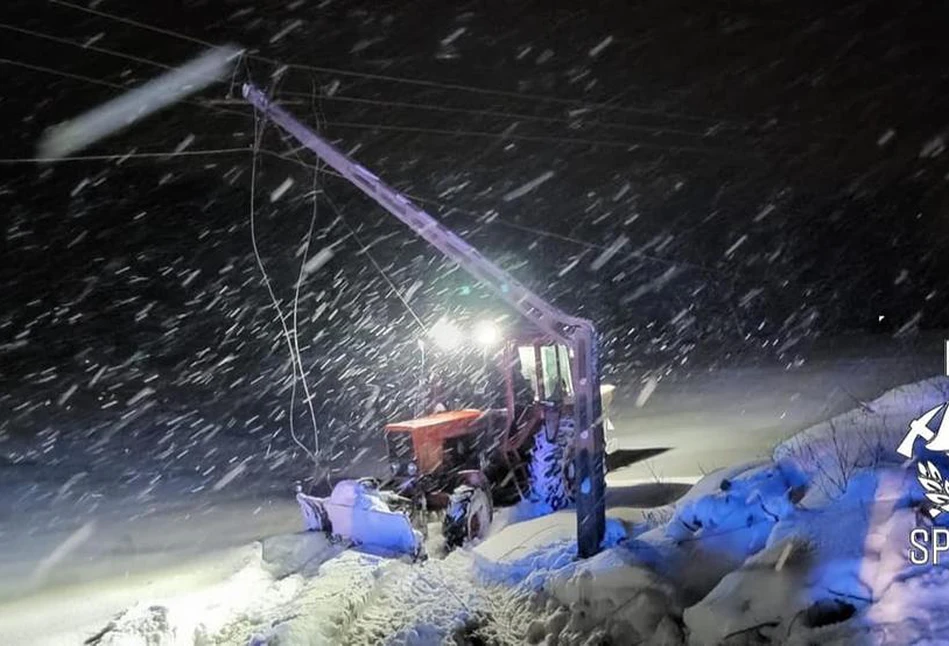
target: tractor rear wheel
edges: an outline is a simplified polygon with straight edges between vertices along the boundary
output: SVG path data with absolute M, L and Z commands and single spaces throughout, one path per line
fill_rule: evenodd
M 487 535 L 493 516 L 493 507 L 489 491 L 484 487 L 469 485 L 461 485 L 455 489 L 451 495 L 449 504 L 443 522 L 443 532 L 446 542 L 446 546 L 449 550 L 459 547 L 472 540 L 482 538 Z

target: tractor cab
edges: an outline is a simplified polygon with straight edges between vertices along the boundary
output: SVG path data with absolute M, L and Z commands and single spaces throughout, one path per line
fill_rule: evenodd
M 573 382 L 570 370 L 570 360 L 569 349 L 564 345 L 537 341 L 528 345 L 516 344 L 517 362 L 522 377 L 529 382 L 535 396 L 535 401 L 549 402 L 572 407 L 574 397 Z
M 521 377 L 529 383 L 534 395 L 534 402 L 545 405 L 548 417 L 554 411 L 559 417 L 572 418 L 574 414 L 575 393 L 573 379 L 570 367 L 572 355 L 568 347 L 562 344 L 553 343 L 541 338 L 530 344 L 516 344 L 516 350 L 519 368 Z M 613 427 L 609 417 L 609 409 L 616 386 L 601 383 L 600 389 L 601 403 L 604 428 L 607 433 L 612 431 Z M 545 426 L 550 433 L 558 432 L 557 424 L 549 424 Z

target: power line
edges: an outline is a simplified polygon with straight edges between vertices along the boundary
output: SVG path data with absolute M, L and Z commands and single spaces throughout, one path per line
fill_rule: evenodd
M 471 114 L 490 117 L 553 124 L 571 125 L 577 122 L 574 118 L 554 117 L 471 108 L 461 108 L 432 104 L 362 98 L 337 95 L 324 95 L 324 100 L 335 102 L 343 102 L 390 107 L 398 107 L 458 114 Z M 42 32 L 0 22 L 0 28 L 46 40 L 153 66 L 165 70 L 173 69 L 172 66 L 147 58 L 140 57 L 112 49 L 90 45 Z M 671 134 L 702 138 L 707 137 L 706 133 L 667 127 L 646 126 L 602 121 L 596 120 L 595 124 L 601 127 L 659 134 Z M 210 105 L 247 105 L 240 101 L 230 99 L 206 101 Z M 287 96 L 310 96 L 300 92 L 282 92 Z
M 611 141 L 516 135 L 497 133 L 394 126 L 375 124 L 336 122 L 337 127 L 364 128 L 383 130 L 430 133 L 454 136 L 472 136 L 566 143 L 579 143 L 589 145 L 621 146 L 625 148 L 646 147 L 659 147 L 665 150 L 673 147 L 656 144 L 630 144 Z M 226 148 L 172 152 L 153 152 L 73 156 L 55 159 L 35 157 L 31 158 L 0 158 L 0 162 L 5 164 L 108 160 L 132 158 L 152 158 L 180 156 L 214 155 L 246 152 L 247 148 Z M 124 86 L 102 80 L 9 59 L 0 58 L 0 62 L 100 85 L 124 90 Z M 494 220 L 505 226 L 547 237 L 555 238 L 590 248 L 605 249 L 606 246 L 506 221 L 496 216 Z M 73 41 L 1 23 L 0 27 L 76 46 L 83 46 Z M 168 69 L 167 65 L 153 61 L 98 47 L 101 52 Z M 676 265 L 676 261 L 640 254 L 635 254 L 643 258 Z M 431 203 L 444 208 L 438 201 L 414 196 L 409 196 L 420 202 Z M 695 150 L 705 152 L 713 149 L 695 147 L 677 146 L 676 150 Z M 190 102 L 214 110 L 213 104 L 201 102 Z M 251 116 L 241 112 L 227 110 L 232 114 Z M 293 161 L 276 153 L 272 153 L 281 158 Z M 708 269 L 696 265 L 695 267 L 704 271 Z M 452 207 L 456 212 L 465 210 Z M 471 215 L 481 216 L 473 212 L 467 212 Z M 326 170 L 331 176 L 336 174 Z M 299 159 L 300 164 L 308 166 Z
M 92 161 L 108 161 L 141 158 L 166 158 L 244 153 L 251 149 L 246 147 L 236 148 L 191 150 L 179 151 L 164 151 L 117 153 L 90 155 L 81 155 L 53 158 L 32 157 L 14 158 L 0 158 L 0 164 L 27 164 Z M 606 245 L 599 244 L 544 230 L 509 222 L 499 217 L 495 217 L 490 222 L 496 221 L 500 224 L 538 235 L 576 244 L 593 249 L 607 249 Z M 417 202 L 430 204 L 480 218 L 482 214 L 456 207 L 447 207 L 439 201 L 429 198 L 425 198 L 412 194 L 405 195 Z M 316 168 L 302 160 L 289 158 L 283 154 L 263 148 L 258 148 L 257 152 L 265 154 L 309 168 Z M 342 179 L 346 178 L 334 171 L 326 169 L 318 169 L 323 173 Z M 675 262 L 664 259 L 654 258 L 666 262 Z M 333 210 L 338 210 L 334 203 Z
M 574 144 L 628 149 L 632 151 L 638 148 L 657 148 L 663 150 L 721 153 L 730 152 L 725 150 L 692 146 L 670 146 L 648 142 L 633 143 L 605 140 L 587 139 L 576 137 L 553 137 L 522 135 L 466 130 L 453 130 L 415 126 L 394 126 L 385 124 L 341 122 L 327 122 L 339 128 L 349 128 L 431 134 L 455 137 L 457 136 L 499 138 L 533 142 Z M 122 85 L 73 73 L 0 57 L 0 62 L 33 70 L 117 89 L 125 89 Z M 247 113 L 227 109 L 227 113 L 250 117 Z M 211 109 L 215 108 L 202 102 L 188 101 L 190 103 Z
M 107 160 L 127 158 L 148 158 L 171 157 L 176 154 L 187 156 L 227 154 L 247 151 L 247 147 L 174 152 L 154 152 L 73 156 L 58 159 L 38 158 L 0 158 L 2 164 Z M 0 63 L 5 63 L 105 86 L 125 90 L 123 86 L 99 79 L 69 73 L 41 66 L 0 58 Z M 502 225 L 536 234 L 582 245 L 588 248 L 606 249 L 606 246 L 593 243 L 543 230 L 509 222 L 499 217 L 492 219 Z M 412 132 L 427 131 L 452 135 L 463 134 L 477 136 L 501 137 L 504 133 L 500 134 L 477 132 L 440 131 L 432 129 L 411 129 Z M 668 264 L 681 264 L 687 266 L 693 266 L 704 271 L 712 271 L 700 266 L 637 253 L 639 257 Z M 356 127 L 393 130 L 407 130 L 403 128 L 374 124 L 358 124 L 336 123 L 342 127 Z M 260 152 L 302 165 L 309 168 L 310 164 L 298 159 L 292 159 L 276 152 L 260 148 Z M 411 199 L 444 207 L 437 201 L 416 196 L 408 195 Z M 553 138 L 518 136 L 517 138 L 538 141 L 558 140 Z M 323 170 L 328 174 L 338 177 L 343 177 L 329 170 Z M 241 112 L 227 111 L 242 116 L 251 116 Z M 200 106 L 213 109 L 212 107 L 197 101 Z M 465 212 L 465 210 L 452 207 L 455 211 Z M 473 212 L 466 212 L 470 215 L 481 216 Z M 577 140 L 594 144 L 599 143 L 582 140 Z
M 416 126 L 394 126 L 385 124 L 333 121 L 327 121 L 327 125 L 343 128 L 356 128 L 403 132 L 434 134 L 448 136 L 459 136 L 482 137 L 537 142 L 609 147 L 626 149 L 632 152 L 639 148 L 657 149 L 672 152 L 696 152 L 713 154 L 726 157 L 755 158 L 757 154 L 731 149 L 686 145 L 672 145 L 653 142 L 629 142 L 613 140 L 533 135 L 519 135 L 503 132 L 494 132 L 431 128 Z
M 370 252 L 368 247 L 362 242 L 357 233 L 345 217 L 342 212 L 324 189 L 323 195 L 327 202 L 349 231 L 351 235 L 376 270 L 387 284 L 389 288 L 402 304 L 414 320 L 421 330 L 423 334 L 427 332 L 427 328 L 404 296 L 385 271 L 374 258 Z
M 328 125 L 344 128 L 425 134 L 456 137 L 460 136 L 516 140 L 533 142 L 621 148 L 633 153 L 640 148 L 661 150 L 671 152 L 694 152 L 736 158 L 752 158 L 757 156 L 752 153 L 743 153 L 730 149 L 683 145 L 670 145 L 651 142 L 626 142 L 611 140 L 601 140 L 572 137 L 537 136 L 508 134 L 504 132 L 494 132 L 429 128 L 418 126 L 397 126 L 386 124 L 381 124 L 350 122 L 328 122 Z M 0 64 L 7 64 L 121 90 L 128 89 L 122 85 L 99 79 L 5 58 L 0 58 Z M 186 103 L 221 112 L 246 117 L 253 116 L 245 112 L 220 108 L 202 101 L 185 100 Z
M 91 155 L 82 155 L 54 158 L 29 157 L 17 158 L 0 158 L 0 164 L 8 165 L 92 161 L 109 161 L 141 158 L 145 159 L 206 156 L 246 153 L 252 149 L 245 147 L 238 148 L 208 149 L 177 151 L 162 151 L 118 153 Z M 609 246 L 538 228 L 512 222 L 500 216 L 496 216 L 485 221 L 484 224 L 496 223 L 502 226 L 596 250 L 605 250 Z M 454 206 L 447 206 L 438 200 L 408 193 L 403 193 L 414 201 L 435 206 L 441 209 L 460 213 L 482 219 L 484 214 Z M 648 260 L 665 264 L 687 266 L 711 273 L 722 273 L 693 263 L 676 260 L 635 252 L 635 256 Z M 278 152 L 258 147 L 257 152 L 312 169 L 316 167 L 300 159 L 294 159 Z M 347 179 L 333 170 L 322 168 L 318 171 L 340 179 Z M 334 211 L 339 209 L 333 204 Z
M 93 84 L 123 90 L 129 89 L 119 84 L 82 75 L 63 71 L 6 58 L 0 58 L 0 64 L 6 64 L 60 76 Z
M 544 123 L 571 124 L 576 123 L 575 119 L 560 117 L 552 117 L 474 108 L 461 108 L 432 104 L 397 101 L 392 101 L 335 95 L 323 95 L 324 100 L 334 102 L 345 102 L 369 105 L 377 105 L 389 107 L 399 107 L 462 114 L 469 114 L 515 120 L 531 121 Z M 596 123 L 602 127 L 656 133 L 668 133 L 702 138 L 707 135 L 701 132 L 658 126 L 647 126 L 600 121 Z M 287 96 L 303 96 L 300 92 L 281 92 Z
M 510 223 L 499 216 L 492 219 L 491 222 L 497 222 L 503 225 L 509 225 L 524 230 L 528 230 L 538 235 L 555 238 L 581 245 L 588 248 L 606 249 L 606 246 L 558 234 L 540 229 L 533 229 Z M 422 197 L 409 193 L 402 194 L 416 202 L 431 204 L 440 208 L 454 211 L 479 218 L 484 215 L 473 211 L 456 207 L 447 207 L 436 199 Z M 267 149 L 261 148 L 260 152 L 284 161 L 290 162 L 306 168 L 314 168 L 312 165 L 299 158 L 291 158 L 285 154 Z M 321 172 L 339 179 L 348 180 L 344 175 L 329 169 L 322 169 Z
M 247 54 L 248 58 L 293 69 L 412 85 L 423 87 L 459 91 L 495 96 L 607 110 L 676 118 L 720 125 L 725 124 L 743 128 L 747 126 L 729 120 L 639 107 L 613 105 L 609 102 L 595 102 L 536 94 L 494 89 L 455 83 L 447 83 L 423 79 L 357 71 L 287 62 L 255 54 Z M 179 39 L 206 47 L 213 47 L 213 44 L 207 41 L 115 14 L 79 5 L 63 0 L 48 0 L 52 3 Z
M 483 223 L 488 224 L 496 224 L 536 235 L 574 244 L 590 249 L 607 250 L 609 246 L 566 235 L 560 234 L 547 230 L 514 223 L 498 215 Z M 633 256 L 661 264 L 688 267 L 707 274 L 724 275 L 726 272 L 701 265 L 693 262 L 664 258 L 640 252 L 632 252 Z M 485 215 L 471 210 L 453 206 L 447 207 L 440 201 L 410 193 L 403 193 L 406 197 L 416 202 L 424 204 L 430 204 L 444 210 L 457 212 L 480 219 Z M 298 157 L 292 158 L 282 153 L 262 148 L 258 152 L 308 168 L 314 167 Z M 349 181 L 346 177 L 330 169 L 321 169 L 324 174 Z
M 133 152 L 118 154 L 81 155 L 51 158 L 34 157 L 12 158 L 0 158 L 0 164 L 11 164 L 30 163 L 34 164 L 43 163 L 73 162 L 84 161 L 101 161 L 122 160 L 132 158 L 171 158 L 183 156 L 220 155 L 248 152 L 249 148 L 245 147 L 237 148 L 207 149 L 160 152 Z
M 340 209 L 330 197 L 324 186 L 320 192 L 340 220 L 349 231 L 350 236 L 355 240 L 361 251 L 369 260 L 377 272 L 387 284 L 390 290 L 398 299 L 412 317 L 423 333 L 427 333 L 427 328 L 409 303 L 408 299 L 404 296 L 385 271 L 372 255 L 368 246 L 363 243 L 358 234 L 348 221 Z M 276 156 L 281 159 L 297 163 L 307 168 L 312 167 L 300 158 L 296 151 L 291 151 L 296 159 L 290 159 L 268 150 L 262 149 L 259 145 L 254 148 L 255 155 L 254 162 L 256 167 L 256 153 L 262 152 Z M 340 173 L 320 167 L 319 161 L 312 166 L 315 174 L 323 172 L 338 178 L 346 179 Z M 319 198 L 319 193 L 314 192 L 314 206 Z M 280 137 L 286 142 L 283 133 Z M 255 111 L 255 124 L 257 119 Z
M 4 29 L 58 43 L 71 45 L 79 48 L 113 56 L 136 62 L 152 65 L 167 70 L 174 69 L 170 66 L 150 59 L 139 57 L 114 50 L 104 48 L 91 44 L 86 44 L 42 32 L 37 31 L 4 23 L 0 23 L 0 29 Z
M 86 7 L 62 0 L 49 0 L 52 4 L 56 4 L 87 13 L 110 19 L 116 21 L 184 40 L 207 47 L 213 46 L 211 43 L 176 32 L 114 14 L 109 13 L 89 7 Z
M 291 360 L 295 364 L 293 377 L 295 386 L 296 374 L 296 369 L 299 368 L 307 404 L 312 418 L 314 438 L 314 449 L 312 453 L 296 438 L 291 426 L 291 434 L 293 439 L 307 454 L 318 465 L 320 452 L 319 431 L 308 385 L 306 379 L 306 371 L 298 351 L 298 345 L 295 345 L 270 279 L 259 251 L 255 224 L 256 202 L 257 150 L 259 146 L 263 132 L 267 124 L 266 119 L 261 126 L 255 112 L 254 119 L 254 146 L 251 161 L 250 207 L 249 211 L 250 229 L 253 252 L 269 296 L 279 319 L 284 338 L 287 344 Z M 293 329 L 293 336 L 297 336 L 297 330 Z

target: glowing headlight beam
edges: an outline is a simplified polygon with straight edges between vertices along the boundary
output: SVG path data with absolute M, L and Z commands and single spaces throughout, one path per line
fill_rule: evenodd
M 500 331 L 495 323 L 491 321 L 486 320 L 478 322 L 474 328 L 474 338 L 477 343 L 484 347 L 489 347 L 495 345 L 499 341 L 501 336 Z
M 461 332 L 457 325 L 445 318 L 441 319 L 430 329 L 429 334 L 436 345 L 441 349 L 445 351 L 450 351 L 455 349 L 461 344 L 462 338 Z

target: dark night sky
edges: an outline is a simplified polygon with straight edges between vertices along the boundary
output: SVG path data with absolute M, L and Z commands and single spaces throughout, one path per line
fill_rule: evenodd
M 337 141 L 377 174 L 409 193 L 525 281 L 566 308 L 595 318 L 605 335 L 608 370 L 671 364 L 699 350 L 715 354 L 754 352 L 787 361 L 813 337 L 855 329 L 939 328 L 949 326 L 944 277 L 949 269 L 948 153 L 942 151 L 949 100 L 949 48 L 943 3 L 925 2 L 562 2 L 95 2 L 99 10 L 213 43 L 237 42 L 259 56 L 240 65 L 237 80 L 250 77 Z M 284 398 L 283 347 L 249 246 L 250 152 L 185 157 L 4 165 L 0 196 L 4 235 L 0 242 L 0 380 L 8 403 L 30 410 L 105 367 L 107 378 L 70 396 L 70 406 L 124 400 L 152 383 L 163 410 L 189 409 L 184 392 L 231 412 L 241 402 L 267 416 L 260 393 Z M 301 335 L 325 402 L 357 407 L 373 384 L 393 394 L 412 351 L 413 323 L 371 263 L 370 255 L 402 291 L 419 281 L 412 304 L 427 323 L 445 312 L 495 307 L 483 294 L 460 295 L 465 280 L 340 180 L 323 177 L 320 184 L 345 218 L 343 222 L 319 199 L 312 253 L 333 244 L 334 257 L 301 290 Z M 2 157 L 29 158 L 43 129 L 112 96 L 161 72 L 201 52 L 201 45 L 58 4 L 32 1 L 4 2 L 1 58 L 83 77 L 73 79 L 4 62 Z M 190 137 L 189 152 L 251 146 L 254 116 L 220 85 L 83 152 L 93 154 L 171 152 Z M 260 156 L 258 172 L 258 236 L 284 306 L 290 302 L 311 208 L 309 159 Z M 509 192 L 551 170 L 556 178 L 518 199 L 503 200 Z M 602 267 L 590 266 L 621 235 L 630 241 Z M 112 54 L 11 30 L 10 26 L 110 50 Z M 281 154 L 288 148 L 271 129 L 262 147 Z M 290 68 L 274 80 L 275 65 L 260 57 L 321 69 Z M 289 177 L 294 186 L 273 204 L 267 196 Z

